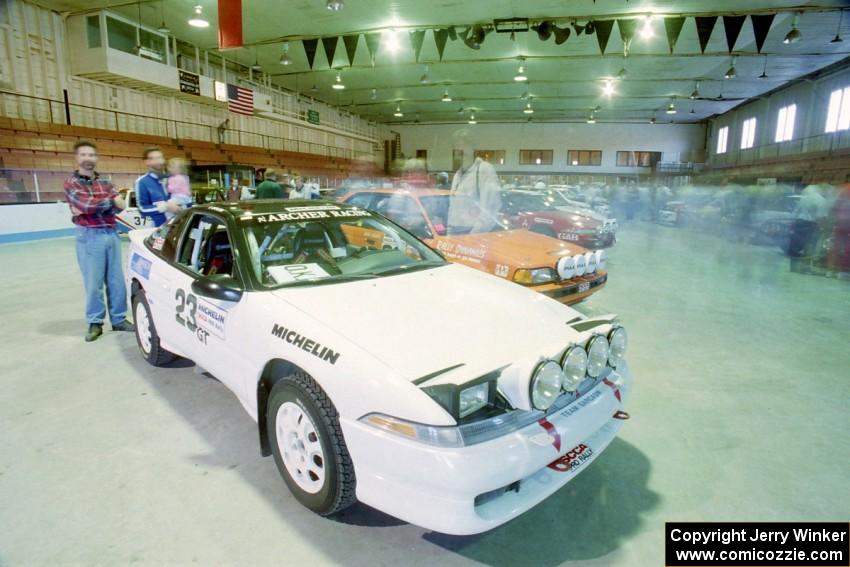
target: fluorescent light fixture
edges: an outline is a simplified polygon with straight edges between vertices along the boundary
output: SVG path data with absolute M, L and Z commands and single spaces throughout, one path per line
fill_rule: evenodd
M 449 94 L 447 89 L 446 89 L 441 99 L 442 102 L 451 102 L 452 100 L 451 96 Z
M 345 86 L 341 78 L 341 74 L 342 73 L 338 72 L 334 83 L 331 87 L 335 90 L 344 90 Z
M 285 42 L 283 45 L 283 54 L 282 54 L 279 62 L 281 65 L 288 66 L 292 63 L 291 59 L 289 55 L 289 42 Z
M 206 28 L 210 26 L 209 21 L 204 18 L 202 12 L 202 8 L 199 4 L 194 7 L 194 12 L 193 17 L 188 20 L 188 24 L 193 27 L 200 28 Z
M 514 81 L 519 82 L 524 82 L 528 80 L 527 76 L 525 74 L 525 68 L 523 63 L 520 64 L 518 68 L 517 73 L 514 78 Z

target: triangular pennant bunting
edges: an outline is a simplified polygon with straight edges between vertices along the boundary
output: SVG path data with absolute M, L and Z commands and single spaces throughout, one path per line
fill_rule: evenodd
M 442 60 L 444 51 L 449 34 L 449 29 L 438 29 L 434 31 L 434 37 L 436 46 L 440 60 Z
M 371 33 L 365 35 L 366 44 L 371 56 L 372 64 L 374 67 L 376 55 L 380 44 L 381 34 L 379 33 Z
M 322 42 L 328 62 L 329 67 L 333 68 L 334 59 L 335 51 L 337 47 L 339 38 L 336 36 L 331 37 L 326 37 L 322 38 Z
M 726 37 L 728 49 L 730 53 L 734 50 L 734 46 L 739 36 L 741 30 L 746 19 L 746 16 L 723 16 L 723 21 Z
M 353 62 L 355 57 L 359 39 L 359 35 L 347 35 L 343 36 L 343 40 L 350 67 L 353 66 Z
M 751 21 L 755 38 L 755 42 L 758 54 L 761 53 L 762 48 L 776 14 L 769 14 L 767 15 L 751 15 Z
M 604 55 L 611 32 L 614 24 L 614 20 L 603 20 L 594 22 L 594 25 L 597 38 L 601 53 Z
M 418 62 L 424 38 L 425 34 L 425 30 L 417 30 L 413 31 L 410 31 L 409 34 L 411 45 L 413 49 L 416 63 Z
M 638 19 L 616 19 L 621 38 L 625 46 L 629 46 L 634 35 L 637 27 Z
M 672 54 L 685 21 L 685 17 L 668 18 L 670 17 L 664 19 L 665 28 L 670 52 Z
M 717 16 L 708 16 L 702 17 L 696 16 L 695 20 L 700 46 L 701 52 L 704 53 L 717 19 Z
M 310 69 L 312 69 L 314 64 L 315 55 L 317 50 L 318 42 L 317 37 L 312 39 L 306 39 L 302 40 L 302 44 L 304 48 Z

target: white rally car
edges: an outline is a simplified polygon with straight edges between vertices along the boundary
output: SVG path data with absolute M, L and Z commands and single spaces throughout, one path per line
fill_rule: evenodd
M 320 201 L 269 201 L 204 205 L 187 210 L 160 228 L 131 231 L 127 273 L 141 354 L 152 364 L 163 365 L 178 355 L 192 360 L 231 389 L 258 426 L 261 454 L 273 456 L 286 484 L 300 502 L 322 516 L 338 512 L 357 500 L 406 521 L 447 534 L 471 534 L 491 529 L 526 511 L 571 480 L 608 446 L 627 417 L 623 405 L 633 382 L 624 357 L 628 335 L 612 316 L 588 320 L 555 300 L 471 268 L 446 262 L 439 254 L 384 217 L 356 207 Z
M 127 205 L 116 217 L 116 225 L 119 232 L 126 233 L 132 230 L 143 228 L 149 228 L 154 226 L 151 219 L 142 215 L 138 208 L 135 191 L 133 188 L 120 191 Z

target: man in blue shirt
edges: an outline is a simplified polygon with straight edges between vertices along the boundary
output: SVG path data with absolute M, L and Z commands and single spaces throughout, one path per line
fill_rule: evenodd
M 165 159 L 159 147 L 150 147 L 145 150 L 143 156 L 149 172 L 136 180 L 136 192 L 139 211 L 144 217 L 149 217 L 157 228 L 166 222 L 165 211 L 176 213 L 180 211 L 178 207 L 169 201 L 169 196 L 165 188 L 165 182 L 167 175 L 164 170 L 165 164 Z

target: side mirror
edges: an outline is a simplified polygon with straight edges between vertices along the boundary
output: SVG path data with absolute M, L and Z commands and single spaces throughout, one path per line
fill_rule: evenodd
M 238 286 L 238 282 L 230 277 L 219 279 L 204 278 L 193 281 L 191 288 L 193 292 L 199 296 L 224 301 L 233 302 L 237 302 L 241 299 L 243 292 Z

